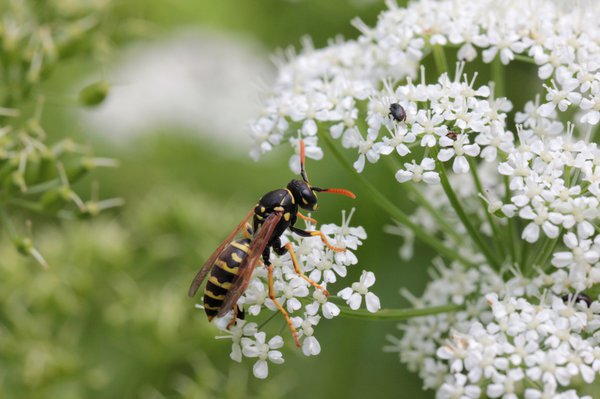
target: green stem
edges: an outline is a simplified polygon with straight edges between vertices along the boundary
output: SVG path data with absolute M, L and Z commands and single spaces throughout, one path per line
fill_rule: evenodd
M 353 167 L 344 157 L 339 151 L 327 134 L 320 135 L 329 149 L 337 160 L 352 174 L 356 175 L 361 183 L 368 189 L 375 199 L 375 203 L 392 217 L 409 228 L 414 232 L 415 236 L 444 256 L 450 259 L 456 260 L 468 267 L 476 266 L 472 262 L 453 249 L 449 248 L 437 238 L 427 233 L 423 228 L 412 222 L 408 216 L 384 195 L 369 181 L 361 174 L 356 171 Z
M 433 48 L 433 55 L 436 67 L 439 75 L 441 75 L 444 73 L 448 72 L 448 66 L 443 47 L 439 45 L 434 45 Z
M 484 213 L 490 226 L 493 235 L 492 240 L 496 249 L 502 256 L 504 259 L 505 251 L 500 237 L 500 233 L 491 213 L 488 210 L 488 205 L 484 199 L 480 196 L 478 196 L 481 205 Z M 478 175 L 477 170 L 477 164 L 474 159 L 470 158 L 469 161 L 471 175 L 472 175 L 477 190 L 483 197 L 485 194 L 485 192 Z
M 481 235 L 473 225 L 461 204 L 450 183 L 443 163 L 436 159 L 437 169 L 439 171 L 441 184 L 451 204 L 458 216 L 464 226 L 476 245 L 482 253 L 490 265 L 499 271 L 500 264 L 496 258 L 493 255 L 488 247 L 482 239 Z
M 519 54 L 514 54 L 514 60 L 523 62 L 536 65 L 535 60 L 531 57 Z
M 275 311 L 265 320 L 257 327 L 259 331 L 261 329 L 268 323 L 276 316 L 281 313 L 279 311 Z
M 459 243 L 464 239 L 456 230 L 440 212 L 440 211 L 432 206 L 431 201 L 427 200 L 421 191 L 411 183 L 408 183 L 402 186 L 407 187 L 410 192 L 416 196 L 417 204 L 424 207 L 429 213 L 440 225 L 443 231 L 451 237 L 452 237 L 455 242 Z
M 5 207 L 0 206 L 0 221 L 2 224 L 5 230 L 8 234 L 11 240 L 14 241 L 17 239 L 18 235 L 14 226 L 12 222 L 8 216 L 4 208 Z
M 43 205 L 37 202 L 22 199 L 18 198 L 9 198 L 7 201 L 8 204 L 16 206 L 23 209 L 31 211 L 36 213 L 40 213 L 40 214 L 44 213 Z
M 521 270 L 524 270 L 524 268 L 527 263 L 527 261 L 529 257 L 529 250 L 531 246 L 531 244 L 527 243 L 523 243 L 520 254 L 519 265 L 521 265 Z
M 431 202 L 427 200 L 419 188 L 411 182 L 406 182 L 401 186 L 406 189 L 417 198 L 411 198 L 411 200 L 428 211 L 431 216 L 438 222 L 441 229 L 457 243 L 461 242 L 463 238 L 449 222 L 440 212 L 440 211 L 433 206 Z M 394 174 L 401 166 L 392 157 L 385 157 L 386 162 L 390 168 L 390 169 Z
M 512 262 L 517 262 L 516 250 L 515 237 L 515 229 L 514 222 L 512 217 L 508 217 L 508 221 L 506 230 L 507 234 L 506 234 L 509 247 L 509 252 Z M 505 194 L 504 202 L 507 204 L 510 203 L 510 193 L 511 193 L 509 185 L 510 185 L 508 176 L 504 176 Z
M 547 270 L 546 264 L 554 251 L 562 235 L 564 229 L 562 227 L 559 232 L 558 238 L 554 239 L 549 238 L 542 233 L 538 241 L 538 245 L 534 255 L 532 253 L 530 265 L 533 269 L 536 265 L 541 267 L 543 270 Z
M 538 264 L 545 270 L 546 269 L 546 265 L 553 253 L 562 235 L 564 229 L 561 227 L 558 237 L 555 239 L 547 239 L 546 245 L 541 249 L 539 257 L 537 260 Z
M 497 55 L 492 62 L 491 67 L 491 71 L 492 79 L 494 83 L 495 91 L 495 97 L 498 98 L 505 97 L 506 95 L 505 87 L 504 70 L 504 65 L 502 65 L 501 60 L 499 55 Z
M 571 187 L 571 167 L 567 165 L 564 170 L 565 184 L 567 187 Z
M 423 308 L 393 309 L 382 309 L 375 313 L 372 313 L 362 309 L 357 310 L 353 310 L 345 306 L 340 306 L 340 315 L 346 317 L 352 318 L 373 320 L 390 321 L 399 321 L 419 317 L 459 311 L 464 309 L 466 305 L 457 305 L 452 304 L 448 305 L 438 306 L 433 307 Z

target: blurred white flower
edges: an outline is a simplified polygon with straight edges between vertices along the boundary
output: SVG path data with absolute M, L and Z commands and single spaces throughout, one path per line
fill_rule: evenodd
M 205 29 L 184 31 L 157 42 L 135 44 L 123 53 L 122 59 L 107 72 L 106 78 L 112 86 L 108 97 L 98 108 L 84 111 L 83 117 L 93 131 L 117 141 L 161 129 L 181 128 L 217 141 L 228 143 L 228 150 L 237 148 L 246 152 L 249 142 L 247 135 L 247 120 L 258 113 L 259 82 L 272 80 L 273 71 L 265 56 L 265 51 L 258 44 L 247 39 L 216 31 Z

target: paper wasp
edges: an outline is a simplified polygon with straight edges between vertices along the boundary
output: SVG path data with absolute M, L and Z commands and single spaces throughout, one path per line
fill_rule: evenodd
M 284 316 L 292 332 L 296 345 L 300 346 L 297 333 L 293 326 L 288 314 L 275 297 L 273 283 L 273 267 L 270 261 L 271 248 L 279 256 L 289 252 L 296 273 L 314 287 L 321 290 L 328 295 L 326 290 L 303 274 L 300 268 L 291 243 L 282 246 L 280 237 L 287 229 L 296 234 L 303 237 L 319 236 L 325 245 L 331 250 L 340 252 L 346 249 L 332 246 L 325 235 L 319 231 L 306 231 L 294 226 L 298 217 L 316 224 L 316 221 L 301 214 L 299 208 L 306 210 L 318 210 L 316 192 L 323 192 L 341 194 L 355 199 L 354 193 L 344 189 L 330 188 L 326 189 L 311 186 L 305 170 L 305 149 L 304 142 L 300 141 L 301 180 L 294 179 L 289 182 L 286 188 L 272 191 L 264 195 L 253 208 L 205 262 L 193 280 L 188 292 L 189 296 L 194 296 L 205 278 L 210 273 L 204 294 L 204 308 L 210 322 L 215 316 L 221 317 L 233 310 L 234 316 L 227 328 L 235 324 L 237 317 L 244 318 L 236 303 L 247 288 L 254 270 L 261 259 L 268 271 L 268 289 L 269 297 Z M 245 238 L 234 238 L 245 229 Z M 253 226 L 247 223 L 253 216 Z

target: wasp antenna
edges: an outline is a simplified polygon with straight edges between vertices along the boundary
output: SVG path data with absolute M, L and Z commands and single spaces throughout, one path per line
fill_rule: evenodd
M 305 169 L 305 145 L 303 140 L 300 140 L 300 153 L 301 171 L 301 175 L 304 181 L 307 183 L 309 182 L 308 179 Z
M 345 189 L 337 188 L 329 188 L 325 189 L 314 187 L 312 189 L 313 191 L 331 193 L 344 195 L 353 199 L 355 199 L 356 195 L 350 191 Z

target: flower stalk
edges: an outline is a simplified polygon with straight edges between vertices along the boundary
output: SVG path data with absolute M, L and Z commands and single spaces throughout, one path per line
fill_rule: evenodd
M 328 148 L 342 166 L 356 176 L 374 198 L 374 202 L 392 217 L 411 229 L 418 238 L 435 250 L 441 255 L 460 262 L 466 266 L 472 266 L 472 263 L 463 256 L 450 248 L 433 236 L 429 234 L 419 226 L 410 220 L 406 214 L 392 202 L 361 174 L 357 173 L 354 169 L 338 150 L 331 140 L 326 134 L 321 136 Z

